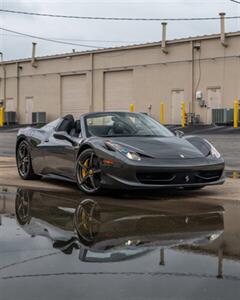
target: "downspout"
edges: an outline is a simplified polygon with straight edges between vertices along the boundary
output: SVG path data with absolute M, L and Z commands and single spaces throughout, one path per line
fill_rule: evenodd
M 167 27 L 167 23 L 165 22 L 163 22 L 162 25 L 162 41 L 161 45 L 162 51 L 163 53 L 168 54 L 168 52 L 166 42 Z
M 2 65 L 3 71 L 3 107 L 6 108 L 6 68 L 4 64 Z
M 37 68 L 36 57 L 36 47 L 37 43 L 33 42 L 32 45 L 32 60 L 31 61 L 32 67 Z
M 16 122 L 18 123 L 19 120 L 18 119 L 19 114 L 20 112 L 19 113 L 20 101 L 20 77 L 19 75 L 20 71 L 20 67 L 18 62 L 16 63 L 17 73 L 17 84 L 16 99 Z
M 227 47 L 228 46 L 226 42 L 225 26 L 225 15 L 227 15 L 223 12 L 221 12 L 220 14 L 219 12 L 220 20 L 221 36 L 221 44 L 225 47 Z
M 94 83 L 94 54 L 92 53 L 90 53 L 90 112 L 94 111 L 94 85 L 93 87 Z
M 191 50 L 191 62 L 192 60 L 191 69 L 191 99 L 190 112 L 193 113 L 194 111 L 194 104 L 195 96 L 194 94 L 195 90 L 194 83 L 195 85 L 194 78 L 194 74 L 195 70 L 194 65 L 194 42 L 192 41 L 190 42 Z

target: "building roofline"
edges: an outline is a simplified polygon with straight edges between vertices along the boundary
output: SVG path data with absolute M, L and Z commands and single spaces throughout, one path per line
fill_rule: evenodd
M 152 42 L 122 46 L 103 48 L 92 50 L 79 51 L 52 55 L 42 56 L 36 57 L 36 60 L 40 61 L 43 60 L 56 59 L 61 58 L 78 56 L 85 55 L 110 52 L 121 51 L 131 50 L 145 48 L 158 46 L 160 47 L 162 42 L 158 41 L 156 42 Z M 192 41 L 208 40 L 212 39 L 216 39 L 221 37 L 221 34 L 212 34 L 210 35 L 194 36 L 192 37 L 180 38 L 166 41 L 168 45 L 171 45 L 180 43 L 184 43 Z M 24 58 L 20 59 L 12 60 L 0 62 L 0 65 L 7 64 L 11 64 L 25 62 L 29 62 L 33 59 L 31 58 Z M 237 32 L 232 32 L 226 33 L 226 37 L 240 36 L 240 31 L 235 31 Z

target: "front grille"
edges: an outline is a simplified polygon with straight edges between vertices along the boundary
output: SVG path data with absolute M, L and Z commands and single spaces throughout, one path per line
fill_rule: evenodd
M 208 171 L 182 172 L 155 172 L 151 171 L 139 172 L 136 173 L 136 176 L 139 181 L 140 182 L 144 184 L 168 185 L 177 184 L 186 184 L 203 183 L 207 183 L 219 180 L 221 178 L 222 174 L 222 170 L 217 170 L 212 171 Z

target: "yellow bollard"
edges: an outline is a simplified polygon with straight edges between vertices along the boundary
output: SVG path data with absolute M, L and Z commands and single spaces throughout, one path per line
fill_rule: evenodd
M 164 104 L 162 101 L 160 104 L 160 123 L 163 124 L 164 124 Z
M 0 107 L 0 127 L 2 127 L 4 123 L 4 108 L 2 107 Z
M 233 171 L 232 176 L 233 179 L 238 179 L 239 177 L 239 175 L 237 171 Z
M 134 104 L 130 104 L 130 112 L 134 112 Z
M 185 105 L 184 101 L 182 101 L 181 106 L 181 123 L 183 129 L 185 126 Z
M 239 110 L 238 106 L 239 106 L 238 100 L 235 100 L 234 103 L 234 114 L 233 112 L 234 118 L 234 123 L 233 121 L 234 125 L 233 123 L 234 127 L 233 125 L 234 128 L 238 128 L 238 123 L 239 119 L 238 121 Z

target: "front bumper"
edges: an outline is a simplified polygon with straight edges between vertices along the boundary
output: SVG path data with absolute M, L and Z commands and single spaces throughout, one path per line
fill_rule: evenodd
M 188 159 L 182 160 L 176 159 L 166 160 L 148 159 L 138 162 L 127 160 L 129 159 L 108 156 L 104 158 L 113 160 L 113 165 L 109 166 L 101 165 L 102 173 L 102 178 L 101 183 L 103 187 L 114 189 L 114 188 L 121 189 L 150 189 L 194 187 L 201 187 L 209 185 L 218 185 L 223 184 L 225 180 L 224 173 L 224 160 L 221 158 L 217 160 L 215 159 L 202 158 L 198 159 Z
M 221 179 L 214 181 L 206 183 L 191 183 L 171 184 L 145 184 L 137 182 L 124 180 L 124 179 L 113 176 L 108 174 L 108 175 L 103 176 L 105 177 L 102 183 L 102 186 L 106 188 L 115 189 L 129 189 L 127 190 L 136 189 L 147 189 L 145 190 L 152 189 L 168 189 L 177 188 L 175 189 L 182 188 L 190 187 L 194 188 L 197 187 L 201 187 L 213 185 L 220 185 L 224 183 L 226 178 L 222 177 Z

